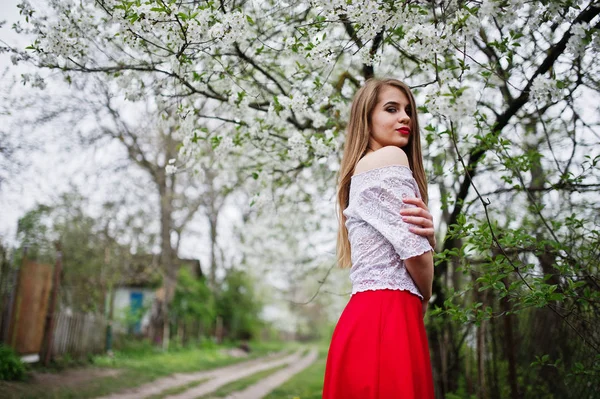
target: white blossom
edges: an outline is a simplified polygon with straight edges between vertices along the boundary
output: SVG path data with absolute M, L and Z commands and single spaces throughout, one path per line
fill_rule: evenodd
M 213 39 L 218 40 L 223 46 L 227 47 L 235 42 L 239 42 L 244 39 L 248 39 L 248 30 L 246 29 L 248 24 L 246 17 L 241 11 L 234 11 L 221 16 L 221 21 L 212 26 L 209 31 L 209 36 Z
M 324 67 L 329 65 L 334 62 L 339 50 L 336 46 L 332 46 L 331 44 L 326 41 L 321 40 L 313 47 L 307 51 L 306 55 L 306 59 L 312 61 L 315 66 L 320 67 Z
M 233 149 L 235 146 L 233 141 L 231 137 L 227 136 L 226 136 L 221 139 L 221 140 L 219 144 L 215 149 L 214 151 L 216 156 L 221 159 L 225 158 Z
M 327 140 L 331 140 L 335 137 L 334 133 L 334 129 L 329 129 L 324 132 L 325 137 Z
M 262 140 L 267 138 L 268 137 L 268 133 L 267 129 L 263 128 L 259 123 L 252 123 L 248 128 L 248 132 L 249 136 L 253 139 Z
M 587 31 L 590 27 L 588 23 L 580 22 L 572 25 L 571 30 L 572 35 L 569 39 L 567 46 L 567 51 L 572 54 L 576 57 L 580 57 L 584 54 L 586 46 L 586 41 Z
M 259 192 L 260 193 L 256 193 L 252 196 L 251 203 L 252 207 L 257 209 L 260 210 L 265 210 L 273 205 L 273 201 L 271 199 L 270 200 L 266 194 Z
M 475 112 L 476 102 L 473 92 L 467 88 L 461 91 L 460 94 L 454 94 L 446 85 L 446 89 L 434 93 L 428 97 L 427 102 L 428 111 L 434 115 L 456 122 L 464 121 L 472 117 L 473 113 Z
M 534 80 L 531 87 L 530 94 L 533 100 L 538 104 L 542 104 L 546 102 L 550 97 L 550 101 L 555 102 L 559 99 L 562 93 L 561 92 L 557 85 L 557 82 L 543 75 L 539 75 Z
M 166 173 L 170 175 L 170 174 L 174 174 L 176 173 L 178 169 L 177 166 L 169 164 L 165 168 Z
M 478 13 L 478 17 L 482 19 L 482 20 L 497 15 L 497 14 L 499 10 L 499 4 L 497 1 L 491 0 L 483 0 L 479 8 Z
M 370 47 L 366 46 L 364 46 L 359 50 L 358 54 L 362 64 L 370 66 L 376 64 L 378 64 L 381 60 L 381 55 L 376 53 L 372 55 Z
M 295 92 L 292 96 L 289 104 L 289 108 L 293 111 L 300 114 L 304 113 L 308 111 L 308 97 L 303 94 L 299 92 Z
M 125 92 L 125 94 L 124 98 L 128 101 L 134 102 L 138 101 L 143 98 L 144 94 L 144 93 L 141 89 L 137 88 L 131 88 Z
M 318 139 L 314 136 L 312 136 L 310 140 L 311 145 L 317 157 L 325 157 L 329 155 L 332 151 L 333 149 L 325 144 L 323 138 L 318 138 Z
M 309 149 L 306 143 L 306 140 L 303 135 L 299 132 L 294 132 L 292 136 L 288 139 L 288 143 L 290 147 L 289 151 L 289 155 L 291 159 L 296 160 L 303 160 L 308 154 Z
M 427 23 L 429 24 L 418 24 L 409 29 L 403 41 L 404 45 L 414 54 L 421 58 L 432 60 L 434 59 L 435 54 L 440 54 L 447 50 L 452 45 L 448 37 L 442 37 L 439 32 L 433 24 Z
M 40 76 L 40 75 L 36 73 L 34 76 L 34 79 L 32 83 L 32 87 L 38 88 L 42 90 L 43 90 L 46 88 L 46 84 L 45 79 Z
M 206 173 L 204 169 L 201 165 L 197 163 L 193 166 L 192 171 L 194 175 L 198 181 L 203 181 L 205 177 Z
M 596 31 L 592 38 L 592 46 L 594 53 L 600 52 L 600 32 L 598 31 Z
M 32 15 L 35 11 L 28 0 L 21 0 L 21 1 L 17 6 L 21 11 L 19 12 L 23 15 Z
M 135 78 L 134 74 L 124 71 L 116 80 L 117 84 L 120 88 L 125 89 L 129 88 Z

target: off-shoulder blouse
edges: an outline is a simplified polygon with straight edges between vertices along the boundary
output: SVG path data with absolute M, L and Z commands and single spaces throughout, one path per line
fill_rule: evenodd
M 402 203 L 402 198 L 422 198 L 410 168 L 400 165 L 391 165 L 370 170 L 354 175 L 351 180 L 349 204 L 344 212 L 351 250 L 352 267 L 350 273 L 352 285 L 352 294 L 363 291 L 387 289 L 396 290 L 406 290 L 422 298 L 422 296 L 405 267 L 404 260 L 432 250 L 427 239 L 409 231 L 409 224 L 404 222 L 399 211 L 403 208 L 414 207 L 414 205 Z

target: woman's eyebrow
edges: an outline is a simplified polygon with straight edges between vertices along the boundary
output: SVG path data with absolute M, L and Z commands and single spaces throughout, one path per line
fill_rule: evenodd
M 387 102 L 382 106 L 385 107 L 389 105 L 393 105 L 400 106 L 400 103 L 399 103 L 395 101 L 389 101 Z M 406 106 L 409 106 L 409 104 L 406 104 Z

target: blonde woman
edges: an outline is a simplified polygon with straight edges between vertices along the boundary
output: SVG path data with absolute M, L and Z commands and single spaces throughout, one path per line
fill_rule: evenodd
M 338 195 L 339 225 L 337 248 L 338 261 L 341 267 L 351 267 L 352 295 L 335 328 L 328 354 L 323 393 L 323 399 L 429 399 L 434 397 L 433 385 L 428 345 L 423 319 L 428 301 L 432 293 L 433 269 L 432 247 L 435 243 L 432 219 L 427 207 L 427 186 L 422 159 L 417 112 L 413 95 L 407 85 L 395 79 L 370 79 L 356 94 L 352 105 L 345 147 L 340 169 Z

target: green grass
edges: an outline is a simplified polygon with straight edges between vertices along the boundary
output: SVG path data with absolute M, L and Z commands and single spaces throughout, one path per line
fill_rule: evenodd
M 90 398 L 116 392 L 128 388 L 138 386 L 144 383 L 152 381 L 154 377 L 145 375 L 134 370 L 125 370 L 117 376 L 113 377 L 102 377 L 88 381 L 83 385 L 75 387 L 66 387 L 62 386 L 56 387 L 27 382 L 17 383 L 12 383 L 0 382 L 0 398 L 5 399 L 63 399 Z
M 319 355 L 316 361 L 304 370 L 297 374 L 285 383 L 267 395 L 264 399 L 322 399 L 323 379 L 325 371 L 327 352 L 327 347 L 322 345 L 319 348 Z
M 72 386 L 52 386 L 37 384 L 30 381 L 9 383 L 0 381 L 0 398 L 19 399 L 85 399 L 117 392 L 129 388 L 133 388 L 170 374 L 192 372 L 206 370 L 224 366 L 264 356 L 270 353 L 285 349 L 289 351 L 296 346 L 292 345 L 289 350 L 284 342 L 250 344 L 253 352 L 246 358 L 233 358 L 220 351 L 228 347 L 196 347 L 180 348 L 164 352 L 148 344 L 135 344 L 120 351 L 115 351 L 114 357 L 102 356 L 93 357 L 92 366 L 84 367 L 92 373 L 96 369 L 119 369 L 120 373 L 115 376 L 95 378 Z M 49 371 L 61 371 L 61 368 Z M 39 369 L 45 372 L 49 369 Z
M 232 382 L 224 386 L 213 392 L 202 397 L 202 398 L 225 397 L 231 393 L 243 390 L 252 385 L 274 373 L 289 366 L 285 364 L 268 369 L 251 375 L 245 378 L 240 379 Z

